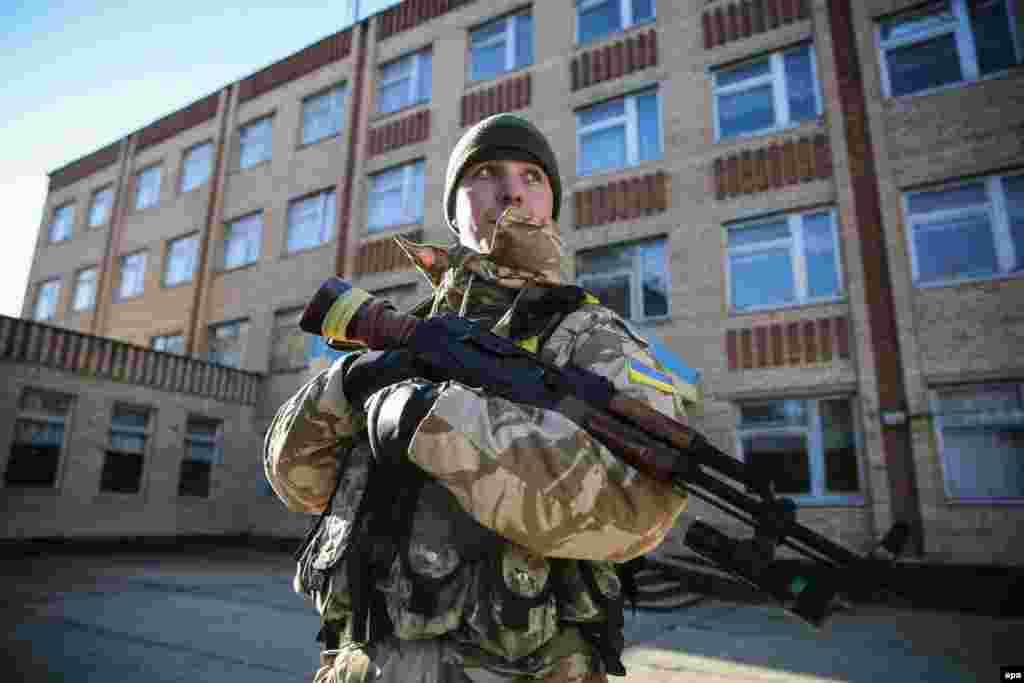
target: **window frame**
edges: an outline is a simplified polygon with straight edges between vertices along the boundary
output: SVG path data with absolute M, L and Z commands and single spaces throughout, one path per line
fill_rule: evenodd
M 367 177 L 366 224 L 366 234 L 373 234 L 383 233 L 406 226 L 422 224 L 425 218 L 425 205 L 426 159 L 418 158 L 370 173 Z M 403 215 L 403 221 L 397 223 L 378 226 L 370 224 L 372 197 L 376 189 L 374 185 L 376 178 L 402 169 L 401 189 L 402 193 L 402 205 L 407 206 L 416 183 L 414 172 L 417 168 L 421 168 L 420 179 L 424 186 L 424 190 L 421 203 L 414 215 Z
M 969 387 L 979 390 L 995 385 L 1011 385 L 1016 387 L 1018 398 L 1024 407 L 1024 380 L 993 380 L 935 386 L 928 388 L 928 400 L 932 418 L 932 432 L 934 436 L 943 483 L 943 491 L 947 501 L 962 504 L 1002 505 L 1000 504 L 1019 505 L 1024 503 L 1024 492 L 1018 497 L 999 497 L 957 496 L 952 493 L 951 488 L 952 469 L 947 461 L 943 431 L 943 413 L 940 393 L 946 390 Z
M 178 332 L 150 336 L 150 347 L 153 351 L 177 355 L 185 355 L 185 340 L 183 332 Z M 175 351 L 168 350 L 166 341 L 171 339 L 180 339 L 181 343 L 182 351 L 179 353 Z M 158 341 L 163 341 L 164 348 L 158 348 Z
M 815 44 L 811 41 L 788 46 L 738 62 L 711 68 L 710 75 L 712 90 L 712 115 L 714 127 L 714 141 L 718 143 L 755 137 L 799 127 L 822 116 L 824 105 L 819 77 Z M 726 137 L 722 137 L 719 98 L 760 87 L 767 83 L 772 86 L 773 107 L 775 112 L 775 122 L 772 126 L 730 135 Z M 793 122 L 790 110 L 789 96 L 789 86 L 785 70 L 785 56 L 789 53 L 809 48 L 809 56 L 815 104 L 815 118 Z M 749 66 L 765 60 L 769 61 L 769 73 L 743 82 L 718 87 L 717 81 L 720 74 Z
M 657 21 L 658 14 L 657 9 L 657 0 L 651 0 L 652 8 L 652 14 L 650 18 L 637 22 L 634 18 L 633 0 L 575 0 L 574 5 L 574 46 L 578 47 L 598 42 L 618 33 L 621 33 L 632 28 Z M 581 5 L 586 5 L 591 7 L 603 5 L 608 2 L 616 2 L 619 6 L 620 25 L 617 30 L 589 39 L 585 42 L 580 41 L 580 11 Z
M 212 492 L 214 467 L 223 464 L 224 460 L 223 453 L 223 432 L 224 424 L 222 419 L 193 414 L 189 414 L 186 418 L 186 428 L 183 440 L 183 455 L 179 468 L 179 478 L 177 495 L 179 499 L 183 498 L 210 499 Z M 205 483 L 206 487 L 204 493 L 187 493 L 183 491 L 185 463 L 198 463 L 206 465 Z M 199 443 L 214 446 L 214 459 L 210 461 L 188 457 L 190 452 L 189 443 Z M 215 434 L 212 438 L 194 434 L 190 429 L 193 423 L 201 421 L 216 424 Z
M 291 331 L 298 330 L 300 335 L 304 334 L 299 327 L 299 319 L 304 309 L 303 305 L 280 308 L 274 311 L 274 324 L 272 330 L 270 353 L 269 372 L 274 375 L 294 373 L 308 369 L 309 363 L 305 349 L 305 340 L 300 336 L 304 345 L 302 365 L 291 365 L 279 366 L 274 362 L 278 357 L 275 352 L 282 336 L 291 337 Z M 286 327 L 279 322 L 282 320 L 286 320 L 297 315 L 294 325 L 290 324 Z M 282 331 L 286 329 L 290 331 L 288 335 L 282 335 Z
M 930 94 L 1007 74 L 1008 68 L 981 75 L 975 38 L 969 15 L 968 0 L 936 0 L 926 4 L 900 11 L 877 19 L 874 28 L 875 46 L 878 57 L 882 91 L 882 97 L 896 99 Z M 933 87 L 899 95 L 892 95 L 891 79 L 887 51 L 926 42 L 947 34 L 953 35 L 962 76 L 960 80 Z M 914 36 L 887 40 L 882 37 L 884 23 L 904 17 L 927 16 L 935 12 L 927 12 L 948 3 L 953 17 L 952 28 L 934 27 Z M 1011 36 L 1017 67 L 1024 63 L 1024 51 L 1015 0 L 1005 0 Z
M 199 235 L 198 230 L 190 233 L 168 240 L 165 255 L 161 276 L 161 286 L 164 288 L 171 288 L 183 285 L 191 284 L 194 280 L 198 257 L 199 243 Z M 187 277 L 183 279 L 173 282 L 168 282 L 168 274 L 169 274 L 174 245 L 187 240 L 194 240 L 192 253 L 190 255 L 191 266 Z
M 75 207 L 75 202 L 73 200 L 65 202 L 54 208 L 50 221 L 47 227 L 47 244 L 55 244 L 70 241 L 74 235 Z M 55 238 L 54 228 L 59 225 L 63 226 L 65 231 Z M 62 216 L 68 216 L 65 221 Z
M 905 233 L 910 256 L 911 282 L 915 288 L 936 288 L 968 283 L 983 282 L 1024 276 L 1024 253 L 1018 257 L 1023 267 L 1016 271 L 1012 270 L 1013 259 L 1016 255 L 1011 232 L 1007 199 L 1003 178 L 1024 177 L 1024 168 L 1013 172 L 959 179 L 941 184 L 902 192 L 901 207 L 907 229 Z M 912 195 L 948 191 L 980 182 L 984 185 L 987 203 L 986 212 L 989 216 L 998 270 L 990 275 L 962 277 L 925 282 L 919 280 L 920 260 L 915 241 L 915 216 L 929 216 L 934 220 L 937 216 L 952 217 L 968 215 L 976 212 L 978 205 L 973 208 L 947 209 L 926 214 L 911 214 L 909 205 Z M 1024 251 L 1024 241 L 1019 247 Z M 992 188 L 999 188 L 997 193 Z
M 310 193 L 289 201 L 286 211 L 286 227 L 284 245 L 284 251 L 286 255 L 294 254 L 319 248 L 335 240 L 338 214 L 336 187 L 332 186 L 328 188 Z M 318 213 L 320 221 L 318 236 L 318 241 L 312 244 L 292 248 L 292 231 L 295 226 L 293 222 L 293 212 L 297 206 L 305 202 L 310 202 L 320 198 Z M 327 218 L 327 208 L 329 199 L 333 208 L 329 222 Z
M 384 117 L 431 101 L 433 97 L 432 76 L 432 59 L 433 45 L 427 45 L 416 50 L 379 64 L 376 71 L 374 95 L 375 101 L 375 114 L 379 117 Z M 386 111 L 381 108 L 380 93 L 385 87 L 405 80 L 409 80 L 409 86 L 406 92 L 406 98 L 400 106 Z M 411 64 L 408 75 L 399 78 L 393 77 L 386 80 L 382 73 L 386 67 L 409 60 Z M 424 85 L 422 79 L 424 70 L 422 66 L 425 57 L 429 52 L 431 66 L 429 75 L 431 86 L 429 94 L 425 97 L 421 97 L 421 91 Z
M 248 332 L 249 318 L 244 317 L 223 321 L 207 325 L 207 340 L 206 351 L 204 360 L 211 363 L 219 365 L 223 367 L 239 370 L 243 370 L 244 366 L 247 336 Z M 238 351 L 239 357 L 238 365 L 227 365 L 218 360 L 213 357 L 213 351 L 211 342 L 215 339 L 215 331 L 231 327 L 238 327 L 238 332 L 235 338 L 240 346 Z
M 481 83 L 498 78 L 513 71 L 532 65 L 533 61 L 517 64 L 520 58 L 518 54 L 517 31 L 520 22 L 524 16 L 529 16 L 532 24 L 532 7 L 525 7 L 477 25 L 469 30 L 469 58 L 467 62 L 467 82 L 471 84 Z M 500 39 L 496 37 L 488 39 L 482 47 L 490 47 L 491 43 L 504 41 L 504 67 L 495 74 L 477 78 L 473 77 L 475 60 L 474 50 L 482 46 L 474 44 L 474 33 L 500 23 L 505 24 Z M 533 44 L 533 32 L 530 37 Z
M 112 183 L 99 188 L 93 192 L 91 197 L 87 219 L 87 229 L 102 227 L 110 222 L 112 212 L 114 203 L 114 187 Z M 110 198 L 108 204 L 105 208 L 105 212 L 102 221 L 98 222 L 94 222 L 94 215 L 97 205 L 97 199 L 104 193 L 109 193 Z
M 62 485 L 62 479 L 67 450 L 70 427 L 73 423 L 73 419 L 77 395 L 29 385 L 22 388 L 13 422 L 13 429 L 8 448 L 8 456 L 5 460 L 4 475 L 2 486 L 3 490 L 59 490 Z M 11 450 L 17 443 L 18 425 L 21 421 L 52 424 L 60 424 L 62 428 L 62 436 L 57 457 L 57 463 L 52 484 L 44 486 L 38 486 L 22 484 L 8 484 L 7 477 L 12 458 Z M 26 395 L 33 392 L 52 395 L 67 399 L 67 412 L 61 417 L 49 413 L 26 410 L 24 406 Z
M 162 162 L 157 162 L 141 169 L 135 173 L 135 200 L 133 205 L 135 211 L 141 211 L 158 206 L 160 202 L 161 187 L 163 181 L 162 166 Z M 151 203 L 140 205 L 143 197 L 143 177 L 154 173 L 156 177 L 154 195 Z
M 179 181 L 179 194 L 185 194 L 200 188 L 209 182 L 213 174 L 213 169 L 215 152 L 214 145 L 212 140 L 206 140 L 190 147 L 183 153 L 181 165 L 181 171 Z M 208 156 L 203 176 L 186 188 L 186 183 L 188 180 L 190 163 L 196 166 L 196 160 L 191 158 L 195 154 L 204 149 L 208 150 Z
M 300 107 L 298 148 L 302 148 L 315 145 L 325 140 L 336 137 L 340 134 L 344 126 L 346 113 L 346 101 L 349 95 L 347 82 L 342 81 L 321 89 L 303 98 Z M 316 137 L 307 139 L 307 108 L 314 100 L 326 100 L 332 103 L 328 105 L 328 124 L 332 115 L 337 114 L 337 126 L 332 129 L 328 126 L 328 131 Z M 339 104 L 336 112 L 333 106 L 333 98 L 338 93 Z
M 116 301 L 120 302 L 143 296 L 145 292 L 145 283 L 147 264 L 147 249 L 140 249 L 120 256 L 118 271 L 119 278 Z M 125 280 L 124 276 L 126 259 L 141 255 L 141 263 L 142 261 L 140 284 L 138 291 L 127 295 L 124 294 L 124 286 Z
M 221 254 L 219 260 L 220 271 L 226 272 L 246 267 L 259 262 L 262 252 L 263 230 L 263 210 L 258 210 L 225 222 L 224 227 L 224 233 L 221 243 Z M 241 263 L 229 265 L 227 260 L 229 252 L 228 247 L 232 230 L 234 226 L 248 220 L 258 220 L 258 227 L 255 241 L 256 247 L 254 257 Z
M 724 224 L 725 242 L 725 265 L 726 301 L 729 313 L 737 315 L 765 311 L 771 311 L 804 306 L 842 302 L 847 299 L 846 283 L 843 270 L 843 258 L 839 236 L 838 213 L 836 207 L 818 207 L 782 213 L 774 213 Z M 791 271 L 793 278 L 796 300 L 789 303 L 760 305 L 739 309 L 734 306 L 732 284 L 734 278 L 731 260 L 733 253 L 755 253 L 766 249 L 765 244 L 772 244 L 777 249 L 781 239 L 755 246 L 731 247 L 727 244 L 730 229 L 748 228 L 777 221 L 780 217 L 785 218 L 790 232 L 789 243 Z M 809 298 L 806 242 L 803 225 L 805 216 L 828 213 L 830 220 L 834 265 L 837 278 L 837 290 L 834 296 Z
M 772 398 L 757 398 L 734 402 L 736 418 L 733 430 L 737 459 L 746 464 L 743 442 L 745 436 L 751 434 L 792 434 L 805 432 L 810 473 L 811 492 L 807 494 L 793 494 L 779 493 L 780 497 L 788 498 L 801 507 L 826 506 L 862 506 L 867 504 L 866 490 L 868 486 L 863 430 L 863 415 L 856 394 L 831 392 L 825 394 Z M 820 404 L 825 401 L 845 400 L 850 407 L 854 445 L 856 453 L 859 490 L 855 493 L 829 493 L 825 491 L 826 468 L 824 455 L 822 418 Z M 804 401 L 809 422 L 805 425 L 786 425 L 775 427 L 741 427 L 742 407 L 782 402 L 789 400 Z
M 612 271 L 604 271 L 598 274 L 579 275 L 577 265 L 574 269 L 574 281 L 576 285 L 586 290 L 587 282 L 600 278 L 608 278 L 624 274 L 628 275 L 630 285 L 629 302 L 630 308 L 628 316 L 622 316 L 628 321 L 643 324 L 669 320 L 672 314 L 672 299 L 671 288 L 672 278 L 668 255 L 669 239 L 667 234 L 661 234 L 628 241 L 601 245 L 579 250 L 575 255 L 574 264 L 578 264 L 579 254 L 588 251 L 597 251 L 618 248 L 632 248 L 633 252 L 630 256 L 632 263 L 631 268 Z M 665 255 L 664 276 L 666 284 L 666 313 L 661 315 L 645 315 L 643 309 L 643 284 L 645 272 L 640 246 L 661 241 L 663 245 L 663 250 Z M 643 315 L 633 315 L 638 309 Z
M 54 277 L 37 283 L 32 312 L 32 320 L 39 322 L 46 322 L 54 320 L 57 316 L 59 310 L 59 306 L 62 283 L 62 278 L 58 277 Z M 42 292 L 47 285 L 53 285 L 54 287 L 52 310 L 48 316 L 42 317 L 39 316 L 39 309 Z
M 122 401 L 118 401 L 113 404 L 111 411 L 106 443 L 103 449 L 104 459 L 101 468 L 99 487 L 100 495 L 142 495 L 145 489 L 146 479 L 146 467 L 149 451 L 152 446 L 156 410 L 150 406 Z M 137 491 L 127 491 L 103 488 L 104 480 L 103 473 L 107 468 L 108 458 L 111 453 L 119 455 L 137 455 L 139 459 L 140 470 Z M 138 410 L 146 410 L 146 424 L 143 428 L 123 426 L 115 428 L 114 421 L 119 407 Z M 113 437 L 114 432 L 144 437 L 141 453 L 113 449 Z
M 242 171 L 272 160 L 273 126 L 274 114 L 270 113 L 253 119 L 239 126 L 238 139 L 238 170 Z M 245 159 L 245 151 L 247 142 L 245 139 L 246 131 L 265 124 L 266 128 L 265 139 L 261 139 L 260 143 L 265 155 L 247 165 L 243 163 Z M 249 139 L 248 144 L 253 145 L 253 141 Z
M 658 83 L 617 96 L 593 102 L 574 110 L 576 137 L 576 173 L 578 177 L 591 177 L 620 172 L 663 160 L 665 153 L 663 100 Z M 625 124 L 626 152 L 626 161 L 624 166 L 584 172 L 581 166 L 583 159 L 583 135 L 599 131 Z M 640 160 L 640 133 L 639 116 L 637 108 L 637 98 L 652 91 L 655 96 L 658 120 L 658 155 L 655 159 Z M 607 120 L 580 126 L 580 113 L 588 109 L 620 99 L 624 101 L 624 113 Z
M 93 265 L 81 268 L 76 271 L 74 280 L 71 304 L 71 312 L 78 313 L 91 311 L 96 309 L 96 302 L 98 279 L 98 266 Z M 91 271 L 93 275 L 92 290 L 88 305 L 83 307 L 79 307 L 79 295 L 82 275 Z

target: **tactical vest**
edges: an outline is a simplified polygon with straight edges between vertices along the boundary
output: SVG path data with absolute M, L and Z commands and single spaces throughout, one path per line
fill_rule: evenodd
M 373 643 L 392 634 L 402 639 L 449 638 L 457 645 L 466 666 L 479 666 L 500 672 L 536 674 L 543 672 L 546 648 L 558 648 L 558 633 L 571 623 L 596 654 L 593 669 L 615 675 L 626 675 L 621 662 L 624 597 L 636 593 L 632 576 L 639 564 L 547 558 L 534 555 L 479 524 L 460 508 L 453 495 L 407 461 L 390 467 L 374 462 L 368 444 L 362 442 L 341 455 L 342 464 L 330 502 L 296 553 L 295 590 L 312 598 L 325 624 L 317 637 L 328 648 L 337 647 L 340 639 Z M 579 288 L 565 287 L 558 296 L 549 296 L 511 321 L 510 337 L 525 349 L 538 353 L 559 324 L 583 303 L 597 302 Z

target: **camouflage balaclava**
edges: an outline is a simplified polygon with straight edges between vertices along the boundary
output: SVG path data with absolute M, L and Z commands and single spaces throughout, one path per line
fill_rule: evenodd
M 460 139 L 453 150 L 447 167 L 443 203 L 447 225 L 457 235 L 458 229 L 455 223 L 456 190 L 464 172 L 471 164 L 497 160 L 525 161 L 539 165 L 547 175 L 553 191 L 553 220 L 557 221 L 562 197 L 562 187 L 556 159 L 548 141 L 536 127 L 524 118 L 513 114 L 501 113 L 484 119 L 468 130 Z

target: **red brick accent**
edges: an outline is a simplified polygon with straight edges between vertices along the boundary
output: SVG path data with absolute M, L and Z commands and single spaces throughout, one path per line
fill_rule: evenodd
M 356 275 L 364 275 L 408 268 L 413 266 L 392 238 L 388 238 L 365 242 L 359 246 L 354 267 Z M 422 240 L 422 231 L 417 230 L 403 235 L 407 239 L 414 241 Z
M 430 110 L 421 110 L 395 121 L 370 129 L 368 141 L 368 156 L 375 156 L 403 146 L 420 142 L 428 139 L 430 130 Z
M 478 90 L 463 95 L 461 105 L 461 126 L 468 126 L 494 114 L 526 108 L 531 105 L 531 73 L 526 73 L 483 89 Z
M 837 358 L 849 359 L 849 344 L 846 338 L 847 322 L 845 317 L 836 317 L 776 323 L 754 326 L 748 329 L 726 331 L 725 343 L 730 372 L 740 369 L 757 369 L 786 366 L 801 366 L 809 364 L 833 362 L 836 358 L 832 350 L 838 346 L 841 351 Z
M 331 35 L 306 48 L 262 69 L 239 83 L 239 102 L 244 102 L 259 96 L 279 86 L 308 74 L 326 65 L 343 59 L 350 54 L 352 45 L 352 28 Z
M 53 192 L 68 186 L 97 172 L 117 162 L 120 156 L 121 148 L 125 141 L 121 140 L 61 168 L 49 174 L 48 192 Z
M 215 117 L 218 109 L 220 93 L 216 92 L 184 108 L 166 116 L 138 132 L 136 152 L 156 144 Z
M 670 187 L 670 176 L 662 170 L 652 174 L 614 181 L 607 184 L 575 192 L 573 199 L 575 211 L 575 224 L 577 228 L 591 227 L 617 221 L 626 220 L 666 211 L 669 207 Z
M 705 49 L 711 49 L 727 43 L 742 39 L 808 18 L 810 14 L 809 0 L 735 0 L 704 11 L 702 18 L 703 40 Z
M 378 15 L 376 19 L 377 40 L 382 41 L 396 34 L 413 28 L 453 10 L 470 3 L 474 0 L 404 0 L 404 1 Z
M 361 126 L 363 97 L 369 33 L 365 24 L 359 33 L 359 42 L 356 48 L 352 94 L 352 121 L 357 122 L 348 129 L 346 168 L 337 185 L 339 198 L 337 217 L 337 231 L 338 237 L 335 258 L 335 272 L 341 274 L 346 272 L 346 265 L 351 239 L 351 212 L 353 193 L 353 178 L 355 174 L 355 162 L 356 152 L 360 145 L 359 135 Z
M 745 150 L 714 161 L 712 168 L 717 199 L 723 199 L 736 195 L 743 195 L 768 191 L 790 185 L 831 177 L 833 170 L 830 147 L 827 136 L 819 135 L 812 138 L 791 140 L 754 151 Z
M 608 80 L 613 80 L 658 63 L 657 33 L 653 28 L 609 44 L 591 49 L 574 56 L 570 62 L 571 88 L 575 91 Z

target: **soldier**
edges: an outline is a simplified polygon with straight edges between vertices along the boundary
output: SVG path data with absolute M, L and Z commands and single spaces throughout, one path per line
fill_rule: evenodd
M 621 664 L 624 587 L 622 565 L 658 547 L 685 508 L 686 499 L 615 458 L 604 446 L 558 412 L 515 404 L 474 387 L 425 380 L 407 351 L 350 352 L 314 377 L 280 408 L 267 433 L 264 457 L 266 476 L 289 510 L 321 515 L 299 552 L 295 589 L 311 598 L 324 621 L 318 640 L 326 643 L 315 683 L 362 680 L 485 683 L 517 681 L 606 681 L 607 674 L 625 675 Z M 680 387 L 651 355 L 646 342 L 612 311 L 575 286 L 561 284 L 561 245 L 556 224 L 563 191 L 554 154 L 544 136 L 522 117 L 502 113 L 482 121 L 464 134 L 449 157 L 443 201 L 445 219 L 460 241 L 449 249 L 401 242 L 407 254 L 431 282 L 435 296 L 417 313 L 458 312 L 555 364 L 571 363 L 608 377 L 617 388 L 676 419 L 686 420 Z M 321 322 L 326 336 L 337 315 L 329 288 L 318 293 L 305 314 Z

